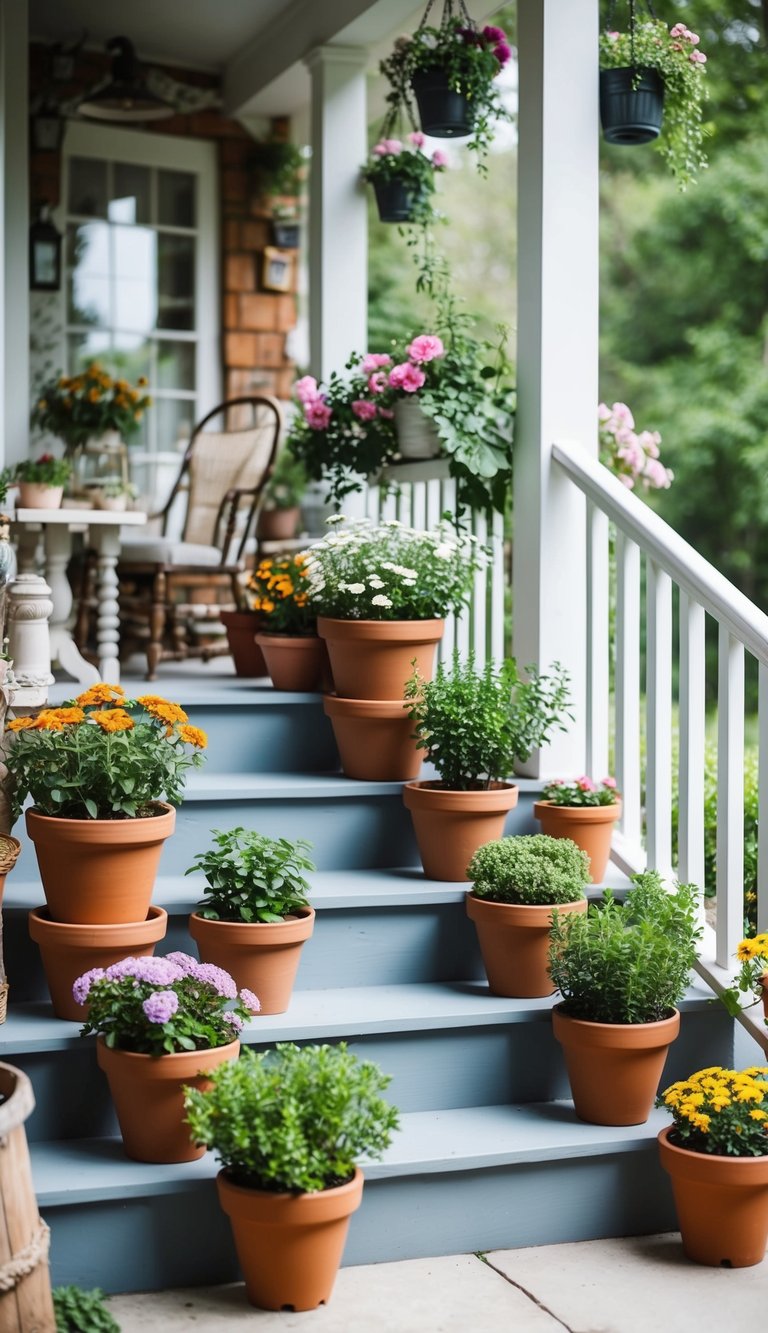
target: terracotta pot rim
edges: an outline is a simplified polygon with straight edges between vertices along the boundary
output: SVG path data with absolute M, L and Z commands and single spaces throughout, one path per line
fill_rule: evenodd
M 354 717 L 374 721 L 402 721 L 412 725 L 410 717 L 405 708 L 405 700 L 354 699 L 326 693 L 323 697 L 324 712 L 329 716 Z
M 279 1224 L 298 1225 L 324 1222 L 349 1215 L 360 1206 L 364 1181 L 363 1171 L 357 1166 L 351 1179 L 338 1186 L 326 1190 L 302 1193 L 272 1192 L 240 1186 L 230 1180 L 226 1169 L 219 1170 L 216 1179 L 222 1208 L 229 1215 L 236 1214 L 249 1221 L 272 1225 Z
M 641 1047 L 654 1045 L 660 1036 L 665 1042 L 668 1034 L 672 1033 L 671 1041 L 680 1029 L 680 1012 L 677 1008 L 666 1018 L 647 1023 L 636 1024 L 604 1023 L 574 1018 L 563 1012 L 563 1001 L 554 1006 L 552 1011 L 553 1027 L 561 1026 L 574 1034 L 581 1034 L 584 1044 L 596 1046 L 632 1046 Z
M 675 1126 L 669 1125 L 660 1131 L 657 1137 L 663 1166 L 665 1156 L 684 1169 L 678 1173 L 689 1178 L 707 1177 L 711 1179 L 713 1175 L 729 1175 L 745 1177 L 749 1175 L 750 1179 L 734 1179 L 732 1184 L 768 1184 L 768 1154 L 755 1157 L 733 1157 L 724 1155 L 699 1153 L 675 1144 L 669 1137 Z M 759 1173 L 761 1180 L 755 1182 L 755 1168 L 762 1168 Z
M 219 615 L 220 621 L 225 624 L 237 624 L 237 622 L 248 621 L 248 622 L 261 621 L 262 617 L 261 613 L 254 610 L 247 609 L 241 610 L 229 610 L 219 609 Z
M 164 938 L 167 928 L 168 912 L 160 906 L 150 905 L 147 917 L 142 921 L 126 923 L 89 925 L 56 921 L 50 917 L 50 910 L 47 905 L 41 905 L 29 911 L 28 925 L 30 937 L 37 943 L 42 945 L 53 939 L 72 947 L 94 948 L 120 945 L 127 935 L 126 946 L 158 941 Z
M 233 1058 L 239 1053 L 240 1043 L 238 1039 L 220 1046 L 203 1048 L 192 1052 L 183 1051 L 163 1054 L 158 1056 L 107 1047 L 103 1036 L 99 1035 L 96 1042 L 97 1063 L 106 1072 L 107 1064 L 133 1064 L 153 1073 L 159 1079 L 167 1078 L 174 1079 L 195 1077 L 198 1072 L 198 1061 L 213 1054 L 217 1056 L 229 1052 Z
M 87 819 L 58 816 L 46 816 L 32 806 L 25 813 L 27 832 L 33 842 L 41 840 L 35 837 L 34 829 L 45 834 L 56 833 L 62 840 L 92 842 L 110 841 L 127 843 L 164 841 L 174 830 L 177 810 L 167 802 L 157 800 L 158 814 L 118 820 Z M 106 832 L 119 829 L 119 835 L 112 839 L 103 837 Z
M 403 800 L 408 809 L 441 811 L 454 814 L 469 814 L 481 812 L 510 810 L 516 806 L 520 790 L 514 783 L 502 782 L 494 784 L 490 789 L 463 791 L 444 789 L 439 782 L 414 780 L 403 784 Z
M 285 918 L 278 922 L 252 923 L 206 919 L 194 910 L 189 916 L 189 929 L 192 939 L 196 938 L 194 930 L 204 935 L 208 929 L 213 934 L 219 933 L 223 935 L 232 933 L 241 941 L 244 948 L 270 947 L 278 944 L 307 939 L 313 934 L 316 914 L 314 907 L 309 906 L 301 909 L 290 918 Z
M 472 890 L 468 890 L 466 896 L 466 907 L 468 916 L 472 919 L 477 915 L 481 915 L 485 909 L 502 909 L 510 925 L 514 917 L 514 925 L 519 928 L 549 929 L 553 909 L 557 907 L 559 911 L 569 912 L 586 910 L 588 903 L 586 895 L 581 898 L 567 903 L 553 904 L 526 904 L 502 903 L 478 897 Z M 499 913 L 499 925 L 503 922 Z
M 365 639 L 392 642 L 436 642 L 443 637 L 445 622 L 443 618 L 434 618 L 414 620 L 357 620 L 319 616 L 317 620 L 318 633 L 321 638 L 337 640 L 352 639 L 358 640 Z
M 543 811 L 547 814 L 553 814 L 564 822 L 581 823 L 602 823 L 614 821 L 621 817 L 622 809 L 622 801 L 620 800 L 609 806 L 578 807 L 564 806 L 559 806 L 549 801 L 543 800 L 534 802 L 533 812 L 536 817 L 540 817 L 538 811 Z

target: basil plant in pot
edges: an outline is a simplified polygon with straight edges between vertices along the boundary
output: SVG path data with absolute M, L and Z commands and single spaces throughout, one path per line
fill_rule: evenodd
M 552 922 L 552 910 L 556 905 L 560 913 L 586 912 L 585 886 L 590 878 L 588 856 L 568 839 L 556 839 L 542 834 L 512 836 L 485 843 L 473 856 L 466 871 L 473 887 L 467 895 L 467 914 L 475 924 L 491 994 L 525 998 L 547 996 L 554 990 L 548 968 L 549 934 Z
M 208 1091 L 189 1090 L 186 1109 L 193 1139 L 215 1151 L 223 1165 L 217 1179 L 220 1204 L 230 1218 L 249 1302 L 266 1310 L 310 1310 L 329 1300 L 347 1236 L 350 1215 L 360 1206 L 364 1184 L 358 1158 L 380 1158 L 398 1127 L 398 1113 L 381 1095 L 391 1080 L 373 1063 L 358 1060 L 342 1042 L 336 1046 L 278 1044 L 272 1051 L 244 1050 L 239 1061 L 214 1071 Z
M 585 916 L 562 916 L 554 910 L 548 968 L 563 1000 L 553 1010 L 554 1035 L 563 1046 L 576 1113 L 581 1119 L 595 1124 L 628 1125 L 644 1123 L 650 1114 L 669 1047 L 678 1035 L 680 1024 L 678 1005 L 689 983 L 696 958 L 698 888 L 682 883 L 669 893 L 656 870 L 637 875 L 623 905 L 606 889 L 601 904 L 591 906 Z
M 206 879 L 207 894 L 189 920 L 189 932 L 197 945 L 202 959 L 231 973 L 238 984 L 258 994 L 262 1014 L 283 1013 L 288 1007 L 303 944 L 313 933 L 315 913 L 308 901 L 309 886 L 304 876 L 316 869 L 307 855 L 311 845 L 304 840 L 277 839 L 239 827 L 225 831 L 213 830 L 213 846 L 198 854 L 187 874 L 202 872 Z
M 416 667 L 405 688 L 406 707 L 416 732 L 418 746 L 437 770 L 438 780 L 406 782 L 403 792 L 405 804 L 411 811 L 425 873 L 429 878 L 456 882 L 467 879 L 469 861 L 480 846 L 501 836 L 507 815 L 517 802 L 518 788 L 508 780 L 516 761 L 526 760 L 533 750 L 541 747 L 555 728 L 564 729 L 569 705 L 569 675 L 556 663 L 548 676 L 529 666 L 524 679 L 513 658 L 499 664 L 489 661 L 478 671 L 473 653 L 463 662 L 455 652 L 450 665 L 440 663 L 433 681 L 426 680 Z

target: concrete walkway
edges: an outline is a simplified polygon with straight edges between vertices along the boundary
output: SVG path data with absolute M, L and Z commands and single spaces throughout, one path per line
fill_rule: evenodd
M 579 1243 L 348 1268 L 341 1270 L 330 1306 L 304 1314 L 262 1312 L 247 1306 L 242 1285 L 112 1297 L 108 1304 L 124 1333 L 174 1332 L 219 1333 L 248 1327 L 268 1333 L 302 1331 L 306 1333 L 561 1333 L 711 1333 L 764 1327 L 768 1276 L 766 1264 L 743 1270 L 705 1269 L 685 1261 L 677 1234 Z

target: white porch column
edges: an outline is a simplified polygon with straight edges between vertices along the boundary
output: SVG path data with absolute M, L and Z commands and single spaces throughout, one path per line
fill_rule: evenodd
M 29 292 L 28 269 L 29 220 L 28 185 L 28 0 L 0 0 L 0 251 L 3 257 L 0 267 L 0 444 L 0 465 L 27 457 L 29 428 Z
M 549 746 L 520 769 L 529 776 L 565 776 L 583 772 L 586 761 L 586 521 L 584 497 L 551 465 L 550 452 L 554 440 L 577 441 L 595 451 L 598 390 L 598 0 L 528 0 L 519 6 L 518 331 L 518 411 L 515 446 L 514 589 L 514 651 L 520 665 L 535 663 L 545 673 L 557 660 L 571 672 L 575 721 L 567 733 L 556 732 Z
M 311 372 L 318 378 L 326 378 L 332 370 L 340 371 L 352 350 L 366 351 L 367 332 L 367 206 L 365 192 L 360 183 L 360 168 L 367 155 L 367 105 L 365 72 L 369 54 L 363 49 L 327 45 L 312 51 L 307 60 L 312 82 L 311 121 L 312 160 L 310 186 L 309 239 L 309 307 Z

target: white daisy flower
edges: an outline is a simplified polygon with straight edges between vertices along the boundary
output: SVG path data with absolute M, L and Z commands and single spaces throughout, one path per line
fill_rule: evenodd
M 345 586 L 346 591 L 355 595 L 358 595 L 366 591 L 365 584 L 361 583 L 352 583 Z
M 372 605 L 384 608 L 391 608 L 393 604 L 391 600 L 383 594 L 378 594 L 372 598 Z

